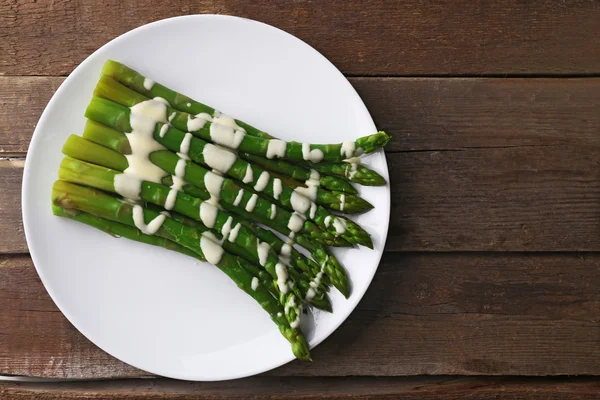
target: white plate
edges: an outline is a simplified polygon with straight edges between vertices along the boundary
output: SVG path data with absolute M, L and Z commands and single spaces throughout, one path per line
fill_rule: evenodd
M 29 248 L 41 280 L 55 303 L 74 326 L 104 351 L 133 366 L 163 376 L 191 380 L 224 380 L 253 375 L 279 366 L 293 359 L 289 345 L 259 306 L 216 268 L 175 253 L 122 239 L 115 239 L 90 227 L 51 215 L 50 192 L 62 158 L 61 147 L 70 133 L 81 133 L 85 122 L 84 111 L 91 98 L 103 64 L 108 59 L 115 59 L 164 84 L 285 139 L 321 143 L 336 142 L 374 133 L 376 128 L 365 106 L 351 85 L 331 63 L 304 42 L 276 28 L 254 21 L 229 16 L 197 15 L 163 20 L 133 30 L 112 41 L 88 57 L 65 81 L 50 101 L 37 126 L 28 152 L 23 181 L 23 220 Z M 361 189 L 361 195 L 375 205 L 375 209 L 355 219 L 373 235 L 375 250 L 361 248 L 334 252 L 349 271 L 353 289 L 348 301 L 332 289 L 333 314 L 310 312 L 301 325 L 312 348 L 331 334 L 347 317 L 362 297 L 370 283 L 380 261 L 388 229 L 390 206 L 390 187 Z M 365 163 L 389 178 L 383 151 L 365 158 Z

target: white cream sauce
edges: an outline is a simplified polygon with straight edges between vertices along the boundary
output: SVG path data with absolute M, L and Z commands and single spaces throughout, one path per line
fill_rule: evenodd
M 154 235 L 160 228 L 166 219 L 166 215 L 160 214 L 153 219 L 147 224 L 145 223 L 144 216 L 144 212 L 143 208 L 139 205 L 133 205 L 133 218 L 135 226 L 143 233 L 149 235 Z
M 276 157 L 279 158 L 284 157 L 285 155 L 287 143 L 284 141 L 276 139 L 271 139 L 268 143 L 266 155 L 267 159 L 272 159 Z
M 331 223 L 331 219 L 334 217 L 331 216 L 327 216 L 326 218 L 325 216 L 324 223 L 327 228 L 329 227 Z
M 162 98 L 157 97 L 152 100 L 148 100 L 138 103 L 131 107 L 131 113 L 136 115 L 143 116 L 152 120 L 152 121 L 159 122 L 167 123 L 167 107 L 168 103 Z
M 310 148 L 310 144 L 308 143 L 303 143 L 302 146 L 302 151 L 303 159 L 306 161 L 310 161 L 314 163 L 318 163 L 322 160 L 324 156 L 323 152 L 319 149 L 315 149 L 311 150 Z
M 233 205 L 237 207 L 241 202 L 243 197 L 244 191 L 244 189 L 240 189 L 233 203 Z
M 232 221 L 233 223 L 233 217 L 231 216 L 229 216 L 222 228 L 221 231 L 223 241 L 227 240 L 231 231 Z
M 287 228 L 291 230 L 293 232 L 298 232 L 302 229 L 305 219 L 302 215 L 295 212 L 293 212 L 288 222 Z
M 186 159 L 180 158 L 177 163 L 175 169 L 175 176 L 180 178 L 184 178 L 187 165 L 187 161 L 185 160 Z
M 358 163 L 349 163 L 344 172 L 344 175 L 351 180 L 353 179 L 357 172 L 358 168 Z
M 343 219 L 339 218 L 334 218 L 333 223 L 334 228 L 335 228 L 337 236 L 338 235 L 340 235 L 346 232 L 347 227 L 346 223 Z
M 215 225 L 218 212 L 218 208 L 212 205 L 205 201 L 200 204 L 199 211 L 199 217 L 203 224 L 209 228 L 213 228 Z
M 267 171 L 263 171 L 260 175 L 253 189 L 259 192 L 263 191 L 267 186 L 269 182 L 270 176 L 270 175 Z
M 290 200 L 291 205 L 294 211 L 303 215 L 308 211 L 311 204 L 311 201 L 299 193 L 293 190 Z
M 162 125 L 159 132 L 159 136 L 162 138 L 164 137 L 169 128 L 169 125 L 167 124 L 163 124 L 165 125 Z
M 234 243 L 237 239 L 237 237 L 241 228 L 241 224 L 239 223 L 237 223 L 233 229 L 231 231 L 228 238 L 229 242 Z
M 341 156 L 342 156 L 347 159 L 353 157 L 355 149 L 355 142 L 353 141 L 344 141 L 342 144 L 340 151 Z
M 207 171 L 204 177 L 204 183 L 206 188 L 210 195 L 220 199 L 221 189 L 225 178 L 212 172 Z
M 167 210 L 172 210 L 176 202 L 177 194 L 182 188 L 185 184 L 184 180 L 177 176 L 172 176 L 173 183 L 170 187 L 171 190 L 169 192 L 165 202 L 164 207 Z
M 248 164 L 246 169 L 244 178 L 243 178 L 242 182 L 247 184 L 253 181 L 254 180 L 253 175 L 253 170 L 250 164 Z
M 144 80 L 143 85 L 146 90 L 151 90 L 155 83 L 155 81 L 149 78 L 144 78 Z
M 152 152 L 166 149 L 152 138 L 156 122 L 142 116 L 139 116 L 132 113 L 130 117 L 131 132 L 125 134 L 130 144 L 132 154 L 125 155 L 128 162 L 128 166 L 122 174 L 116 175 L 114 184 L 116 192 L 126 198 L 130 198 L 135 195 L 134 200 L 138 200 L 141 187 L 141 181 L 147 181 L 159 183 L 166 174 L 162 169 L 153 164 L 150 160 L 149 156 Z M 129 177 L 138 179 L 126 179 L 120 175 L 125 175 Z
M 260 242 L 257 238 L 257 251 L 259 258 L 259 262 L 261 266 L 265 266 L 266 262 L 267 262 L 268 256 L 270 249 L 270 245 L 266 242 Z
M 277 206 L 275 204 L 271 204 L 271 206 L 270 219 L 272 220 L 276 217 L 277 211 Z
M 281 179 L 277 178 L 276 177 L 273 181 L 273 196 L 275 200 L 278 200 L 280 195 L 282 192 L 283 188 Z
M 259 281 L 257 277 L 253 277 L 251 283 L 251 287 L 253 291 L 256 291 L 259 285 Z
M 309 218 L 312 219 L 314 219 L 316 214 L 317 208 L 317 204 L 313 202 L 311 202 L 310 210 L 309 214 Z
M 288 277 L 288 273 L 287 269 L 285 265 L 281 263 L 277 263 L 275 268 L 277 280 L 277 284 L 279 289 L 281 293 L 285 294 L 287 293 L 289 289 L 287 283 Z
M 210 126 L 210 136 L 212 141 L 217 144 L 233 149 L 237 149 L 240 145 L 246 133 L 240 129 L 235 129 L 226 125 L 219 124 L 213 121 Z
M 248 212 L 253 212 L 254 209 L 256 205 L 258 199 L 258 195 L 256 194 L 252 194 L 252 195 L 245 206 L 245 210 Z
M 176 113 L 175 111 L 171 113 L 168 118 L 168 123 L 170 124 L 175 117 L 177 113 L 177 111 Z
M 345 200 L 346 196 L 345 194 L 341 194 L 339 200 L 340 198 L 340 211 L 344 211 L 345 205 Z
M 188 132 L 194 132 L 199 130 L 204 127 L 206 123 L 212 121 L 212 117 L 207 113 L 200 113 L 194 116 L 188 115 L 187 128 Z
M 116 192 L 120 195 L 127 199 L 136 200 L 140 200 L 140 196 L 142 180 L 134 176 L 132 176 L 122 173 L 114 176 L 113 184 Z
M 200 241 L 200 247 L 207 261 L 212 264 L 218 264 L 221 260 L 222 256 L 224 252 L 220 244 L 212 240 L 209 235 L 202 234 Z
M 233 118 L 216 110 L 215 110 L 213 114 L 213 118 L 212 122 L 214 123 L 223 125 L 231 128 L 235 130 L 240 130 L 245 132 L 245 130 L 237 124 Z
M 203 155 L 205 163 L 211 168 L 215 169 L 225 174 L 229 171 L 237 159 L 236 155 L 228 151 L 222 149 L 212 144 L 209 143 L 204 146 L 203 151 Z
M 193 136 L 191 133 L 187 132 L 184 137 L 180 145 L 179 153 L 187 155 L 189 152 L 190 144 Z

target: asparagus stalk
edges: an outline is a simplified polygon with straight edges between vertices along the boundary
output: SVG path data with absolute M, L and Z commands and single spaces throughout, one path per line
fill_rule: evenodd
M 329 232 L 331 238 L 339 236 L 354 244 L 360 244 L 370 248 L 373 247 L 370 235 L 357 224 L 350 220 L 334 216 L 303 195 L 313 195 L 312 189 L 301 192 L 283 185 L 280 179 L 270 177 L 270 174 L 258 166 L 252 165 L 230 153 L 200 139 L 188 137 L 189 148 L 187 155 L 196 162 L 208 166 L 237 179 L 254 184 L 254 190 L 262 192 L 298 214 L 315 222 L 322 230 L 318 236 L 323 236 L 322 232 Z M 86 116 L 98 122 L 103 123 L 123 132 L 131 132 L 130 120 L 133 111 L 125 106 L 106 99 L 94 97 L 86 112 Z M 174 151 L 179 151 L 186 140 L 186 133 L 161 122 L 155 122 L 154 133 L 154 139 L 162 145 Z M 142 96 L 134 92 L 131 96 L 115 95 L 116 91 L 107 91 L 113 100 L 118 99 L 124 103 L 136 103 L 135 95 Z M 150 122 L 142 116 L 136 114 L 135 118 Z M 163 104 L 154 102 L 153 109 Z M 324 244 L 333 244 L 332 239 Z M 350 200 L 351 205 L 359 204 Z M 166 121 L 166 114 L 161 118 Z M 229 158 L 230 162 L 224 162 Z
M 137 205 L 130 204 L 97 190 L 59 180 L 53 185 L 52 200 L 53 204 L 64 209 L 82 211 L 104 219 L 120 223 L 143 230 L 152 228 L 157 236 L 174 242 L 196 253 L 199 258 L 213 263 L 229 276 L 239 287 L 256 300 L 276 324 L 283 335 L 292 345 L 292 350 L 297 358 L 310 361 L 310 355 L 308 346 L 300 330 L 289 322 L 290 317 L 295 313 L 300 313 L 299 309 L 293 306 L 294 297 L 291 293 L 282 314 L 282 307 L 266 288 L 260 285 L 253 285 L 254 277 L 250 274 L 239 264 L 244 262 L 224 251 L 219 245 L 196 230 L 181 224 L 160 214 Z M 139 228 L 140 223 L 145 229 Z M 162 223 L 157 225 L 157 221 Z
M 302 165 L 294 164 L 284 160 L 278 159 L 269 159 L 251 154 L 241 152 L 237 154 L 244 159 L 255 164 L 259 165 L 268 170 L 273 171 L 292 178 L 299 181 L 306 181 L 316 179 L 314 176 L 316 170 Z M 318 180 L 321 187 L 334 192 L 340 192 L 348 194 L 358 194 L 357 190 L 345 179 L 327 175 L 320 175 Z
M 128 166 L 128 162 L 124 155 L 78 136 L 72 135 L 68 139 L 62 149 L 65 155 L 120 171 L 125 171 Z M 331 283 L 348 298 L 349 292 L 348 276 L 334 256 L 328 257 L 326 251 L 301 234 L 295 234 L 295 241 L 301 246 L 307 248 L 326 273 L 330 277 Z M 293 232 L 288 228 L 286 224 L 276 223 L 278 221 L 269 217 L 259 218 L 265 213 L 248 213 L 244 207 L 239 207 L 234 205 L 240 192 L 235 192 L 239 187 L 234 188 L 234 195 L 222 195 L 228 189 L 222 186 L 221 193 L 221 204 L 230 211 L 246 218 L 251 217 L 275 229 L 286 236 L 291 236 Z M 208 171 L 204 170 L 195 164 L 188 162 L 184 171 L 183 180 L 197 184 L 203 188 L 198 187 L 191 195 L 203 200 L 210 200 L 210 194 L 206 188 L 204 180 Z M 162 168 L 168 173 L 175 174 L 179 158 L 174 154 L 168 151 L 156 151 L 149 156 Z M 125 135 L 108 128 L 102 128 L 108 131 L 114 136 Z M 98 134 L 94 139 L 99 140 L 104 137 Z M 239 205 L 247 204 L 240 200 Z M 277 211 L 278 215 L 286 210 Z M 259 203 L 257 198 L 257 209 Z
M 241 221 L 205 202 L 181 192 L 175 192 L 174 210 L 197 221 L 203 221 L 195 225 L 199 232 L 204 233 L 212 229 L 226 251 L 244 257 L 249 261 L 260 265 L 271 274 L 272 278 L 280 282 L 281 275 L 289 272 L 285 266 L 281 265 L 277 256 L 267 243 L 261 242 L 250 229 L 243 225 Z M 59 178 L 68 182 L 85 185 L 113 193 L 118 193 L 116 186 L 117 179 L 123 176 L 120 172 L 71 158 L 66 156 L 60 165 Z M 139 199 L 160 206 L 164 206 L 171 191 L 170 187 L 146 181 L 139 181 Z M 306 298 L 312 303 L 321 304 L 325 302 L 323 294 L 325 289 L 321 286 L 314 288 L 314 296 L 307 296 L 310 286 L 310 281 L 303 276 L 294 272 L 290 274 L 292 278 L 291 282 L 298 284 L 302 298 Z M 326 304 L 324 309 L 331 309 L 330 305 Z M 280 290 L 284 291 L 280 284 Z
M 359 138 L 355 140 L 337 144 L 314 144 L 294 142 L 287 142 L 276 139 L 267 139 L 251 134 L 246 135 L 246 129 L 241 127 L 234 119 L 213 110 L 212 115 L 206 112 L 212 108 L 202 105 L 200 113 L 191 113 L 178 111 L 170 107 L 166 107 L 169 115 L 175 113 L 171 121 L 174 126 L 185 131 L 189 131 L 206 140 L 211 140 L 216 143 L 233 149 L 270 158 L 276 157 L 292 161 L 318 163 L 322 161 L 329 162 L 335 162 L 373 152 L 383 147 L 389 142 L 390 138 L 386 133 L 381 131 L 377 133 Z M 100 79 L 95 94 L 102 97 L 122 95 L 132 99 L 138 99 L 127 106 L 132 106 L 149 98 L 121 84 L 115 79 L 116 69 L 106 67 L 104 76 Z M 181 105 L 177 98 L 177 93 L 163 89 L 159 90 L 166 97 L 157 96 L 153 93 L 148 93 L 154 97 L 161 97 L 171 104 L 172 101 Z M 235 135 L 236 139 L 232 141 L 227 139 Z M 142 85 L 145 78 L 140 75 Z M 199 129 L 189 129 L 194 125 Z M 193 121 L 200 118 L 202 121 Z

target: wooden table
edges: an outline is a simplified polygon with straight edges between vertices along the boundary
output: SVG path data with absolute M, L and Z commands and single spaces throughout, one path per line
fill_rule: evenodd
M 600 314 L 600 24 L 599 1 L 369 1 L 294 1 L 248 2 L 240 0 L 155 2 L 11 0 L 0 2 L 0 244 L 0 375 L 87 380 L 83 382 L 0 383 L 0 397 L 59 399 L 100 398 L 236 398 L 241 397 L 355 399 L 431 398 L 590 399 L 600 396 Z M 105 42 L 137 26 L 166 17 L 197 13 L 233 14 L 260 20 L 291 32 L 319 50 L 345 73 L 366 103 L 378 126 L 394 137 L 387 150 L 392 190 L 392 214 L 387 248 L 372 286 L 348 320 L 314 352 L 313 364 L 294 362 L 261 376 L 225 383 L 186 383 L 152 377 L 103 353 L 73 328 L 50 300 L 31 263 L 21 224 L 20 191 L 23 164 L 32 131 L 49 98 L 74 67 Z

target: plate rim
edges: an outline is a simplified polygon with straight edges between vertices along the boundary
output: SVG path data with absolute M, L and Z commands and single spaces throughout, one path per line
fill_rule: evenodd
M 288 356 L 254 369 L 246 373 L 234 374 L 217 379 L 208 379 L 184 377 L 180 375 L 161 372 L 153 372 L 142 366 L 124 360 L 116 354 L 99 345 L 91 339 L 86 329 L 77 324 L 62 308 L 58 299 L 58 294 L 53 292 L 48 285 L 43 268 L 39 267 L 41 259 L 34 246 L 30 246 L 31 236 L 29 232 L 33 229 L 26 210 L 26 202 L 29 196 L 29 182 L 34 162 L 29 154 L 34 152 L 42 138 L 42 133 L 38 133 L 45 124 L 51 113 L 51 109 L 61 96 L 66 84 L 76 77 L 88 64 L 94 61 L 95 55 L 107 47 L 127 38 L 128 36 L 140 33 L 155 26 L 183 19 L 223 19 L 227 20 L 236 19 L 248 23 L 260 25 L 264 28 L 273 29 L 279 34 L 287 35 L 290 39 L 299 41 L 317 56 L 323 59 L 342 78 L 363 108 L 376 131 L 376 126 L 368 109 L 352 85 L 339 69 L 321 53 L 303 40 L 275 26 L 256 20 L 237 16 L 221 14 L 194 14 L 171 17 L 151 22 L 132 29 L 112 39 L 101 46 L 89 55 L 69 74 L 49 100 L 36 125 L 29 144 L 26 156 L 21 187 L 21 210 L 24 232 L 30 255 L 37 273 L 46 291 L 56 306 L 66 319 L 88 340 L 95 346 L 116 359 L 144 372 L 175 379 L 182 379 L 190 381 L 221 381 L 238 379 L 255 375 L 266 372 L 284 365 L 295 359 L 293 355 Z M 329 338 L 349 317 L 363 298 L 369 288 L 376 273 L 379 268 L 387 240 L 391 215 L 391 183 L 389 179 L 389 169 L 386 156 L 382 149 L 375 153 L 382 157 L 385 169 L 382 174 L 387 181 L 387 193 L 384 197 L 382 206 L 387 207 L 387 218 L 384 219 L 385 223 L 381 230 L 382 236 L 382 247 L 372 274 L 368 277 L 364 291 L 348 306 L 345 316 L 331 325 L 330 332 L 312 346 L 311 350 Z

